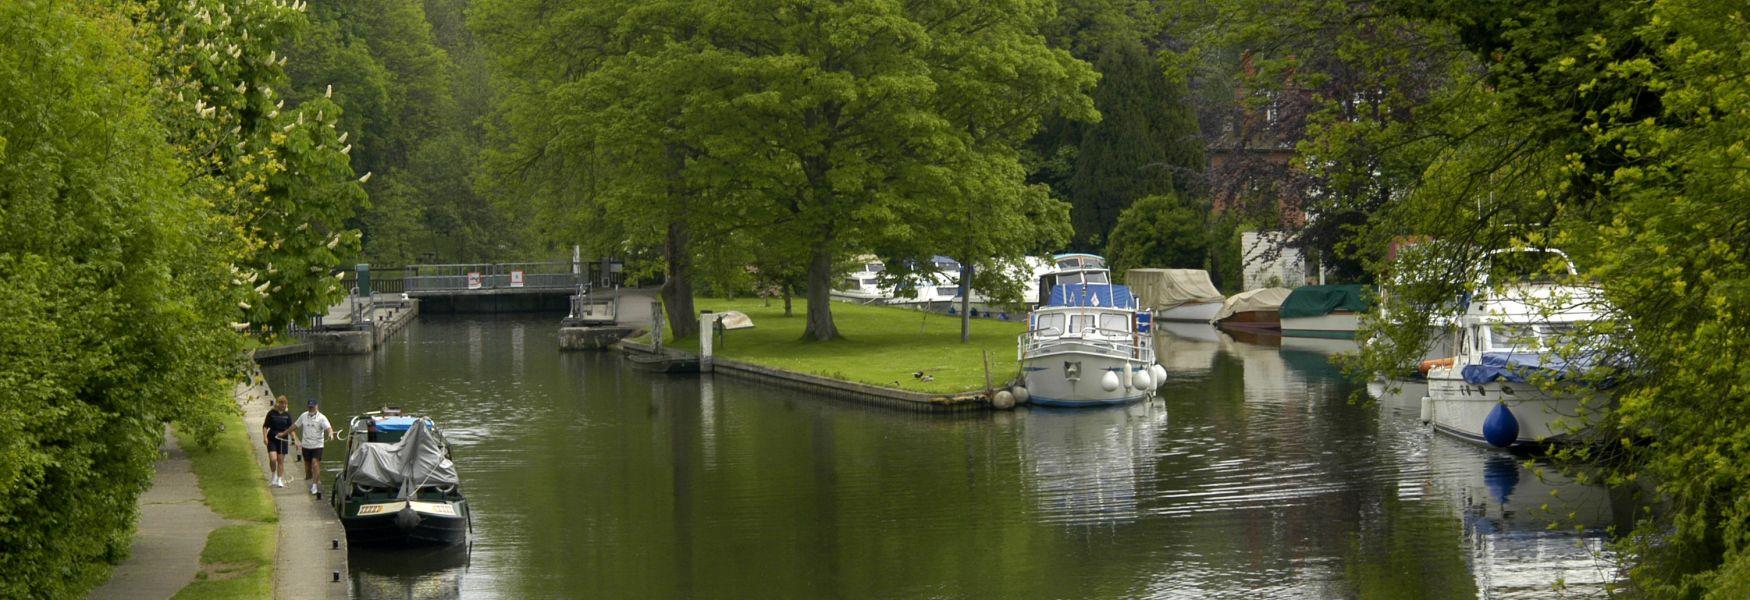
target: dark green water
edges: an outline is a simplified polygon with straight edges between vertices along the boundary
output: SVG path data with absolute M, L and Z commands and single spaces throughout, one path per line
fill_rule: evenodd
M 1019 410 L 1012 413 L 934 416 L 850 404 L 724 377 L 651 375 L 625 368 L 616 353 L 559 353 L 554 316 L 424 317 L 375 356 L 323 358 L 268 368 L 271 386 L 298 402 L 315 395 L 334 422 L 386 403 L 424 412 L 445 428 L 476 515 L 472 548 L 422 553 L 352 551 L 352 587 L 364 598 L 965 597 L 1024 598 L 1238 597 L 1546 597 L 1557 580 L 1584 591 L 1613 577 L 1603 530 L 1631 512 L 1604 490 L 1534 473 L 1509 456 L 1429 433 L 1416 423 L 1416 389 L 1368 405 L 1349 402 L 1356 390 L 1325 357 L 1341 343 L 1283 347 L 1238 342 L 1205 326 L 1167 326 L 1159 341 L 1170 378 L 1161 402 L 1110 410 Z

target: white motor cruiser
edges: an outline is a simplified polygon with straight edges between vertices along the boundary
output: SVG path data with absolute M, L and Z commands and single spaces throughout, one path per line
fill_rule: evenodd
M 1458 331 L 1452 339 L 1453 357 L 1428 362 L 1428 396 L 1423 399 L 1422 419 L 1438 430 L 1461 438 L 1500 447 L 1535 445 L 1559 439 L 1598 416 L 1605 398 L 1583 382 L 1570 381 L 1591 367 L 1592 360 L 1561 356 L 1557 352 L 1570 344 L 1577 329 L 1596 318 L 1597 294 L 1590 288 L 1549 284 L 1526 283 L 1506 286 L 1487 296 L 1470 300 L 1464 313 L 1451 321 Z
M 1087 406 L 1121 404 L 1152 398 L 1167 372 L 1156 363 L 1148 311 L 1139 310 L 1135 299 L 1126 286 L 1112 284 L 1102 258 L 1091 254 L 1066 254 L 1055 257 L 1056 270 L 1047 277 L 1049 296 L 1045 304 L 1033 312 L 1029 330 L 1018 337 L 1018 352 L 1022 367 L 1022 386 L 1030 403 L 1052 406 Z

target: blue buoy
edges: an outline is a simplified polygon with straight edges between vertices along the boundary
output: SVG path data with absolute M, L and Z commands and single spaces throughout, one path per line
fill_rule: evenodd
M 1484 439 L 1492 445 L 1499 447 L 1507 447 L 1513 444 L 1517 439 L 1519 431 L 1519 424 L 1516 418 L 1504 402 L 1500 402 L 1488 415 L 1483 422 L 1482 429 Z

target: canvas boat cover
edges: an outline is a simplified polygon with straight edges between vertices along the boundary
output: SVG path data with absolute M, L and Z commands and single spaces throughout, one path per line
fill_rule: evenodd
M 1125 281 L 1150 310 L 1168 310 L 1184 304 L 1221 302 L 1224 298 L 1211 282 L 1208 272 L 1200 269 L 1130 269 L 1125 272 Z
M 398 443 L 367 442 L 360 445 L 348 459 L 353 483 L 382 488 L 398 488 L 398 497 L 410 497 L 421 485 L 457 485 L 459 479 L 453 464 L 445 455 L 443 444 L 428 419 L 420 419 L 421 426 L 410 427 Z
M 1087 306 L 1113 308 L 1134 309 L 1136 305 L 1135 298 L 1126 285 L 1104 284 L 1066 284 L 1053 286 L 1049 299 L 1048 306 Z
M 1349 284 L 1347 285 L 1318 285 L 1295 288 L 1281 304 L 1279 311 L 1280 318 L 1314 317 L 1321 316 L 1340 310 L 1358 312 L 1366 312 L 1370 306 L 1366 289 L 1361 285 Z
M 1533 352 L 1518 352 L 1492 351 L 1483 353 L 1482 363 L 1463 366 L 1461 373 L 1466 382 L 1474 385 L 1488 383 L 1499 380 L 1514 383 L 1525 383 L 1539 371 L 1546 371 L 1549 377 L 1559 380 L 1579 374 L 1592 366 L 1593 360 L 1568 361 L 1558 356 Z
M 719 314 L 719 322 L 722 326 L 724 330 L 734 330 L 751 328 L 755 325 L 746 314 L 739 311 L 725 311 L 717 314 Z
M 1220 310 L 1212 320 L 1219 321 L 1241 312 L 1256 311 L 1277 311 L 1292 291 L 1287 288 L 1261 288 L 1240 293 L 1226 299 Z

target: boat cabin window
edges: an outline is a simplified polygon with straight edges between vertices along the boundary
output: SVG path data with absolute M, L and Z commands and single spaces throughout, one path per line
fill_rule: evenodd
M 880 281 L 876 278 L 866 278 L 861 280 L 863 285 L 875 285 Z
M 1492 349 L 1515 350 L 1535 350 L 1538 345 L 1538 336 L 1532 325 L 1499 324 L 1491 327 L 1490 338 Z
M 865 265 L 865 270 L 869 272 L 874 272 L 878 273 L 884 271 L 884 265 L 881 263 L 870 263 Z
M 1070 331 L 1080 333 L 1096 326 L 1095 315 L 1082 314 L 1080 315 L 1071 315 L 1071 326 Z
M 1083 283 L 1082 274 L 1078 272 L 1079 273 L 1073 273 L 1058 275 L 1055 283 L 1058 285 L 1071 285 Z
M 1104 272 L 1091 272 L 1086 274 L 1086 283 L 1097 283 L 1101 284 L 1108 283 L 1108 275 Z
M 1041 314 L 1037 321 L 1036 329 L 1055 331 L 1054 335 L 1060 335 L 1065 331 L 1064 327 L 1066 315 L 1058 313 Z
M 959 292 L 959 288 L 956 286 L 945 286 L 937 288 L 937 295 L 953 296 L 957 296 Z
M 1129 320 L 1125 315 L 1119 314 L 1100 314 L 1099 319 L 1101 329 L 1119 332 L 1125 332 L 1129 331 Z

